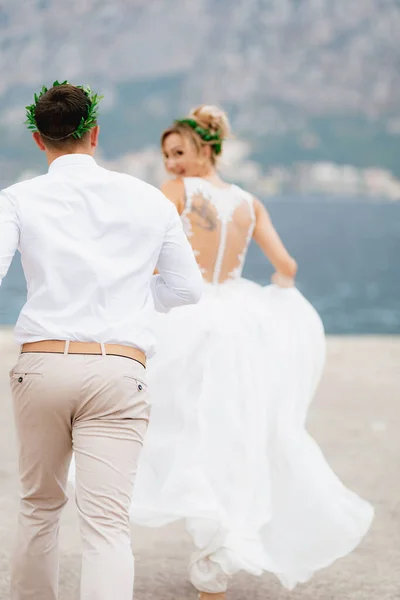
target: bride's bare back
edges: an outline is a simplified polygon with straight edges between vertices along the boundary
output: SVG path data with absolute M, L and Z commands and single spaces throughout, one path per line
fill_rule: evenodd
M 161 189 L 176 206 L 181 216 L 189 239 L 206 282 L 218 284 L 241 276 L 249 244 L 252 237 L 269 259 L 279 274 L 292 278 L 296 272 L 296 264 L 287 251 L 275 229 L 263 204 L 251 195 L 236 185 L 228 185 L 217 179 L 215 180 L 222 185 L 215 184 L 204 178 L 198 177 L 187 177 L 166 182 Z
M 253 197 L 236 185 L 218 187 L 203 178 L 184 178 L 185 204 L 182 214 L 182 219 L 189 239 L 204 277 L 205 281 L 215 284 L 221 283 L 241 276 L 248 247 L 253 235 L 256 220 L 254 208 Z

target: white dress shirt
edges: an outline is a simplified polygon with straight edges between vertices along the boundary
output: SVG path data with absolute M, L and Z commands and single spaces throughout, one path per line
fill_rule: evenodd
M 89 155 L 69 154 L 56 159 L 51 165 L 47 174 L 12 186 L 0 192 L 0 284 L 7 271 L 16 250 L 20 250 L 28 290 L 27 301 L 20 314 L 15 331 L 18 344 L 49 339 L 118 343 L 136 347 L 151 355 L 155 346 L 152 324 L 154 306 L 158 311 L 166 312 L 173 307 L 198 302 L 204 283 L 176 209 L 159 190 L 133 177 L 103 169 Z M 156 268 L 160 274 L 152 276 Z

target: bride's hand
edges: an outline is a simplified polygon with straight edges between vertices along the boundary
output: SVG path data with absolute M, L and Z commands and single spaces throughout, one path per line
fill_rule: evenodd
M 282 274 L 278 272 L 276 272 L 272 275 L 271 279 L 272 283 L 282 288 L 290 288 L 295 286 L 295 282 L 294 278 L 289 277 Z

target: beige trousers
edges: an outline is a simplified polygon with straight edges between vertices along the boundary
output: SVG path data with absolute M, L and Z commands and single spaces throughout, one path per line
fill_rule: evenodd
M 10 375 L 16 427 L 19 446 L 19 465 L 21 485 L 21 501 L 16 549 L 12 567 L 11 600 L 56 600 L 58 596 L 59 522 L 62 510 L 67 501 L 66 486 L 72 450 L 76 458 L 76 502 L 79 514 L 82 546 L 81 600 L 133 600 L 134 561 L 131 549 L 129 511 L 138 458 L 148 424 L 150 407 L 144 367 L 131 359 L 114 356 L 67 355 L 30 353 L 21 355 Z

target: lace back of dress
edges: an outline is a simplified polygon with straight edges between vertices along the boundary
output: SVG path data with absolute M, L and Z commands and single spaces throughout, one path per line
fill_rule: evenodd
M 218 188 L 207 181 L 199 178 L 185 178 L 186 206 L 182 216 L 186 232 L 193 248 L 197 260 L 206 281 L 214 284 L 218 284 L 241 276 L 248 247 L 253 233 L 255 221 L 253 201 L 252 196 L 240 188 L 234 185 L 224 188 Z

